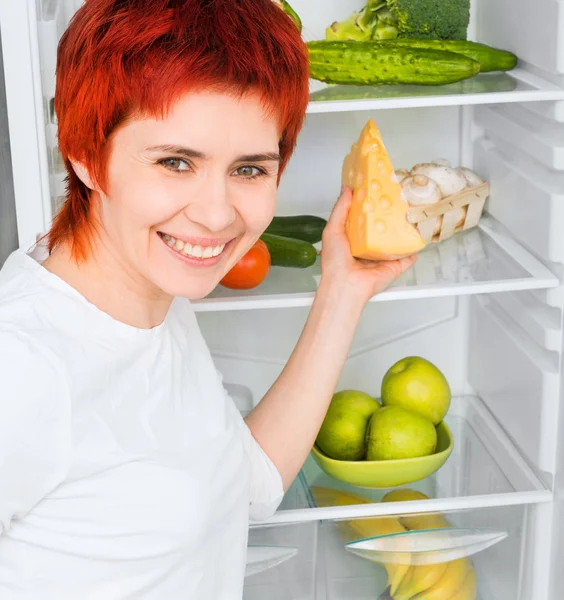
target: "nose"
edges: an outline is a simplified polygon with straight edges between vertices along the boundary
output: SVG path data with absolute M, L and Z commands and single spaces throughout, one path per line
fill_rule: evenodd
M 184 210 L 185 215 L 193 222 L 203 226 L 211 232 L 219 232 L 224 230 L 230 226 L 236 219 L 236 211 L 230 199 L 227 187 L 224 182 L 218 181 L 201 187 L 194 196 L 192 195 L 191 200 Z

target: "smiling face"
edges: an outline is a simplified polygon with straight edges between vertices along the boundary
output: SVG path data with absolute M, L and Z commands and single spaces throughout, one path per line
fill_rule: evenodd
M 152 293 L 198 299 L 210 293 L 223 277 L 250 248 L 266 228 L 274 215 L 279 165 L 278 146 L 280 134 L 276 117 L 267 114 L 257 95 L 239 97 L 210 91 L 186 94 L 161 121 L 151 118 L 130 120 L 113 135 L 108 165 L 106 193 L 98 193 L 102 243 L 127 272 Z

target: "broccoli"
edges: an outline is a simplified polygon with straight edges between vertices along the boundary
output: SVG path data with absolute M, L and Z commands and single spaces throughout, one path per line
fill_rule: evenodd
M 360 40 L 405 38 L 424 39 L 466 39 L 470 8 L 470 0 L 368 0 L 366 6 L 360 11 L 341 23 L 333 23 L 326 31 L 326 39 L 347 39 Z
M 387 4 L 392 14 L 397 20 L 398 37 L 422 39 L 426 38 L 433 39 L 466 39 L 470 13 L 470 0 L 387 0 Z

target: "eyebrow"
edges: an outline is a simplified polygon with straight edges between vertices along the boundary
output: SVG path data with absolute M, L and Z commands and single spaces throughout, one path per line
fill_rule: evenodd
M 206 160 L 210 158 L 206 154 L 196 150 L 181 146 L 173 145 L 159 145 L 147 147 L 146 150 L 152 152 L 164 152 L 187 157 Z M 260 153 L 238 156 L 235 162 L 261 162 L 272 161 L 280 163 L 281 161 L 281 157 L 279 153 L 274 152 L 264 152 Z

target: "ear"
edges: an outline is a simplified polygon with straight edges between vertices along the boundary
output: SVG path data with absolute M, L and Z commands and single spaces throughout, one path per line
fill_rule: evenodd
M 75 173 L 79 178 L 88 188 L 92 190 L 96 190 L 97 188 L 92 177 L 91 177 L 89 169 L 82 163 L 71 159 L 70 161 L 72 165 L 73 169 Z

